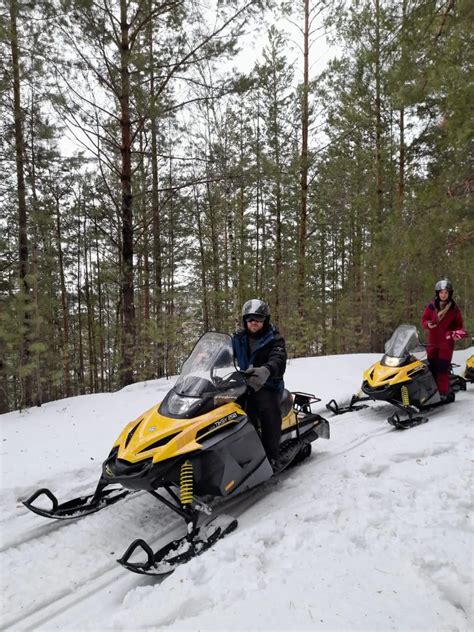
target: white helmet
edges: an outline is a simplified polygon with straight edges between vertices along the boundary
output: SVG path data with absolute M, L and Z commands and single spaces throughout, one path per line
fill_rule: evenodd
M 438 292 L 442 290 L 447 290 L 451 295 L 453 291 L 453 286 L 451 282 L 448 278 L 444 278 L 439 281 L 435 284 L 435 291 Z
M 262 320 L 266 323 L 268 323 L 270 319 L 270 313 L 269 306 L 263 301 L 259 299 L 251 299 L 244 304 L 242 310 L 242 319 L 245 328 L 245 323 L 251 316 L 255 316 L 258 320 Z

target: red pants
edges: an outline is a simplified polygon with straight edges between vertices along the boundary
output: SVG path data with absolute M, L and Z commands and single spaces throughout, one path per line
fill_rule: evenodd
M 450 389 L 450 374 L 451 362 L 453 354 L 453 347 L 444 346 L 438 347 L 433 346 L 428 349 L 428 359 L 430 369 L 436 381 L 438 390 L 441 395 L 446 395 Z

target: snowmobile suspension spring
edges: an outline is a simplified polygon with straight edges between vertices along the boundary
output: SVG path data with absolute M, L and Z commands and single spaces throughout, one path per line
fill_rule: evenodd
M 188 505 L 192 504 L 193 498 L 193 467 L 191 461 L 187 460 L 181 465 L 180 478 L 180 500 L 182 505 Z
M 409 406 L 410 404 L 409 395 L 408 390 L 406 386 L 402 386 L 401 389 L 402 404 L 405 406 Z

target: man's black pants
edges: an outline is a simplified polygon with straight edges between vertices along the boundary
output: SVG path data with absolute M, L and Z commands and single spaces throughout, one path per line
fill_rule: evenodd
M 247 413 L 254 423 L 259 420 L 262 433 L 262 442 L 268 458 L 271 459 L 277 459 L 279 455 L 279 446 L 281 429 L 280 392 L 264 388 L 247 396 Z

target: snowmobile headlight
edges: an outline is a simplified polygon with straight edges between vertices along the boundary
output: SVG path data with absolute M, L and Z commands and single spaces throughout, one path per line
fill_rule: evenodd
M 402 363 L 403 359 L 401 358 L 384 355 L 383 360 L 382 358 L 382 363 L 384 366 L 393 367 L 398 367 Z
M 192 407 L 201 401 L 201 398 L 197 398 L 189 397 L 182 396 L 172 391 L 169 395 L 167 403 L 168 410 L 170 414 L 179 415 L 183 415 L 187 413 Z

